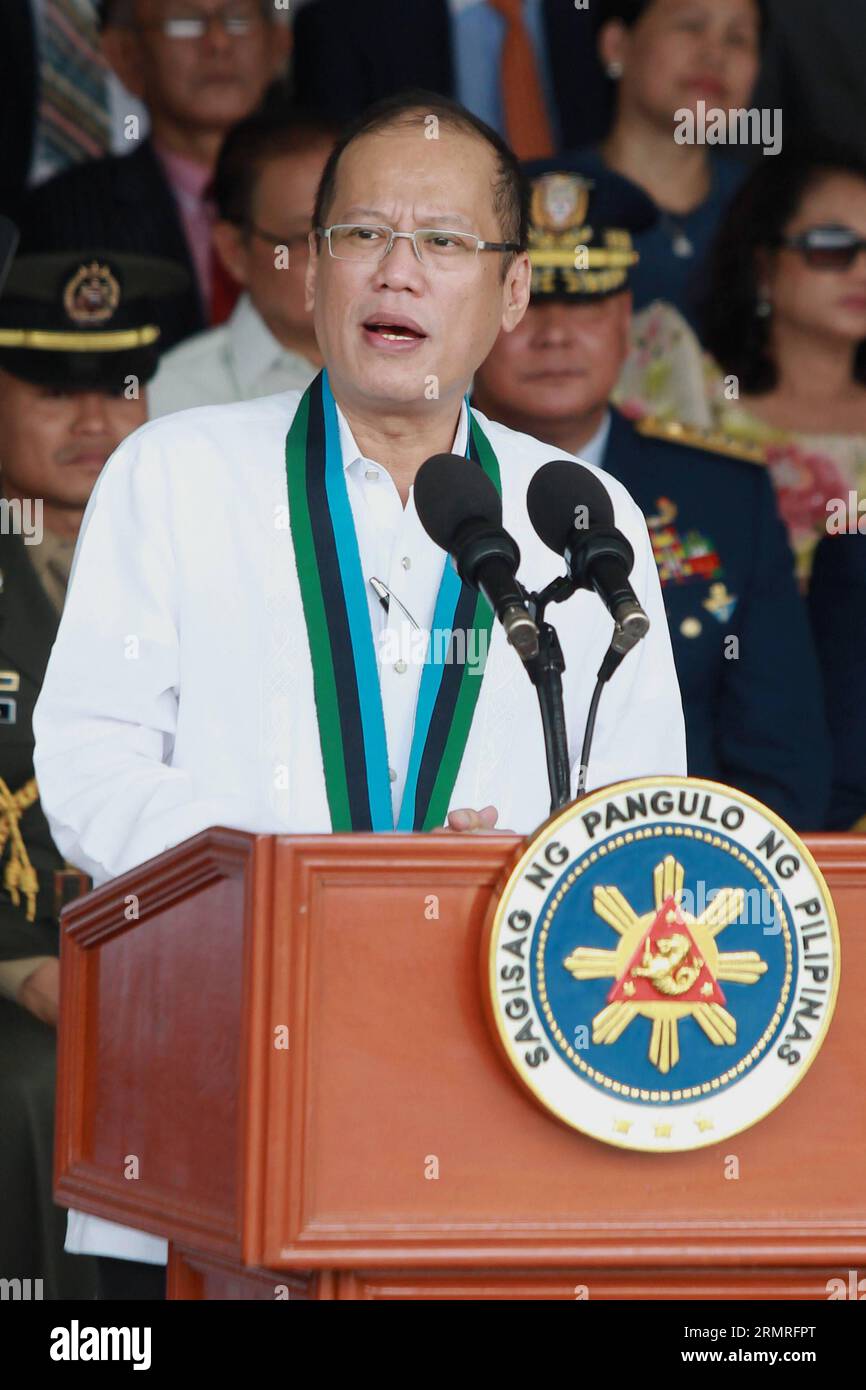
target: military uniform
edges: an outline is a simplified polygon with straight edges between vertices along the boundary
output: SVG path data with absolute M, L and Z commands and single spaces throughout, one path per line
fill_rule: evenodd
M 819 671 L 806 612 L 794 578 L 792 560 L 771 483 L 757 453 L 744 446 L 677 426 L 644 421 L 636 428 L 614 410 L 601 464 L 624 484 L 644 511 L 660 576 L 685 713 L 690 775 L 721 780 L 756 796 L 797 829 L 812 830 L 823 827 L 829 794 L 830 756 Z
M 40 805 L 33 770 L 32 714 L 60 617 L 41 584 L 20 535 L 0 534 L 0 807 L 0 839 L 4 847 L 2 889 L 0 893 L 0 971 L 4 978 L 4 995 L 0 1000 L 0 1176 L 3 1180 L 0 1252 L 0 1277 L 41 1278 L 46 1298 L 91 1298 L 96 1294 L 92 1261 L 82 1261 L 63 1252 L 66 1213 L 51 1200 L 56 1032 L 14 1001 L 15 989 L 43 957 L 59 955 L 58 912 L 63 903 L 90 885 L 85 876 L 68 869 L 54 845 Z
M 592 420 L 593 436 L 568 450 L 603 468 L 621 481 L 644 512 L 660 576 L 684 709 L 690 774 L 726 782 L 755 796 L 800 830 L 823 827 L 829 793 L 830 755 L 819 668 L 805 609 L 795 584 L 792 559 L 761 450 L 725 438 L 647 419 L 637 427 L 612 408 L 599 420 L 606 401 L 586 395 L 573 423 L 577 439 L 587 418 Z M 531 189 L 528 248 L 532 267 L 532 306 L 552 300 L 572 306 L 574 312 L 627 292 L 638 256 L 633 237 L 653 226 L 658 210 L 640 189 L 594 162 L 582 168 L 580 155 L 561 160 L 534 160 L 524 166 Z M 502 401 L 481 401 L 482 407 L 509 422 Z M 532 433 L 544 438 L 544 420 L 533 420 L 528 412 Z
M 45 530 L 41 536 L 11 524 L 15 513 L 8 503 L 0 536 L 0 1218 L 0 1278 L 40 1280 L 43 1299 L 93 1299 L 97 1293 L 96 1260 L 64 1253 L 67 1214 L 52 1198 L 56 1032 L 16 1000 L 21 986 L 45 959 L 59 955 L 59 913 L 64 904 L 91 886 L 86 875 L 66 864 L 53 843 L 34 778 L 32 715 L 59 623 L 74 541 Z M 148 321 L 153 297 L 177 291 L 187 280 L 176 268 L 143 258 L 93 255 L 22 257 L 13 266 L 0 301 L 0 368 L 11 377 L 70 390 L 116 391 L 134 374 L 144 383 L 155 371 L 158 330 Z M 0 262 L 6 231 L 0 218 Z

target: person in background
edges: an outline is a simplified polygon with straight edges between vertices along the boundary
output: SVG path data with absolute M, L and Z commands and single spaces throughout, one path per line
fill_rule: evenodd
M 793 564 L 766 470 L 750 460 L 752 454 L 694 430 L 670 429 L 647 420 L 638 430 L 608 403 L 628 350 L 631 309 L 630 277 L 636 260 L 631 233 L 646 225 L 648 200 L 635 185 L 606 171 L 582 178 L 568 161 L 529 164 L 532 183 L 530 257 L 533 264 L 532 298 L 525 318 L 511 334 L 502 333 L 475 377 L 473 402 L 491 417 L 605 470 L 626 486 L 645 513 L 661 582 L 685 713 L 689 774 L 727 783 L 752 794 L 800 830 L 822 827 L 829 792 L 830 754 L 818 666 L 805 609 L 793 578 Z M 587 264 L 575 269 L 575 249 L 588 247 Z M 579 654 L 565 650 L 566 663 L 580 661 Z
M 814 547 L 825 532 L 833 499 L 847 501 L 850 491 L 866 497 L 866 159 L 826 147 L 809 152 L 792 147 L 752 175 L 726 218 L 715 253 L 704 316 L 704 343 L 718 367 L 707 361 L 706 395 L 714 425 L 764 447 L 797 557 L 800 580 L 807 584 Z
M 744 162 L 705 144 L 679 143 L 675 138 L 680 110 L 698 114 L 699 104 L 726 111 L 747 107 L 758 76 L 766 0 L 602 0 L 599 49 L 607 74 L 616 87 L 615 115 L 610 130 L 597 149 L 580 151 L 581 165 L 588 174 L 608 168 L 634 181 L 652 197 L 662 213 L 657 224 L 636 242 L 641 258 L 633 286 L 635 308 L 640 311 L 656 299 L 672 304 L 695 326 L 697 303 L 702 294 L 706 255 L 724 210 L 748 171 Z
M 66 1213 L 52 1201 L 56 1029 L 59 997 L 58 920 L 61 906 L 91 886 L 87 876 L 67 864 L 51 838 L 34 775 L 32 713 L 59 624 L 76 538 L 90 493 L 108 456 L 146 417 L 143 384 L 155 369 L 158 335 L 153 310 L 160 297 L 185 286 L 185 274 L 175 265 L 139 257 L 107 256 L 96 250 L 81 256 L 30 256 L 16 260 L 0 300 L 0 485 L 6 519 L 0 539 L 0 835 L 3 845 L 0 905 L 0 1278 L 41 1278 L 44 1299 L 95 1297 L 95 1262 L 63 1254 Z
M 0 10 L 0 202 L 0 210 L 16 215 L 28 184 L 40 182 L 70 164 L 107 154 L 111 135 L 111 79 L 98 42 L 97 0 L 4 0 Z
M 219 216 L 214 228 L 214 244 L 227 269 L 244 290 L 227 323 L 190 338 L 165 355 L 147 393 L 151 418 L 196 405 L 228 403 L 309 385 L 322 363 L 310 312 L 305 307 L 304 281 L 308 255 L 308 238 L 317 186 L 337 131 L 321 122 L 279 114 L 259 114 L 235 127 L 227 138 L 218 161 L 213 189 Z
M 599 139 L 610 121 L 610 96 L 595 48 L 597 28 L 596 5 L 575 6 L 568 0 L 362 0 L 313 0 L 296 15 L 294 26 L 294 82 L 297 101 L 340 123 L 356 118 L 370 103 L 416 85 L 455 98 L 504 137 L 520 158 L 539 156 Z
M 833 747 L 833 776 L 827 830 L 866 832 L 866 640 L 866 522 L 861 521 L 860 530 L 853 534 L 826 536 L 816 548 L 808 604 L 824 678 L 825 696 Z
M 268 0 L 106 0 L 102 7 L 104 52 L 126 87 L 145 102 L 151 119 L 151 135 L 141 140 L 131 126 L 133 153 L 97 160 L 68 169 L 35 190 L 24 203 L 21 216 L 22 246 L 30 252 L 91 245 L 154 255 L 179 262 L 191 275 L 189 292 L 164 311 L 161 342 L 164 348 L 226 316 L 236 292 L 216 271 L 210 231 L 216 214 L 208 189 L 226 131 L 258 107 L 271 81 L 285 70 L 289 32 Z
M 658 413 L 659 397 L 668 395 L 667 374 L 656 370 L 655 363 L 677 363 L 676 415 L 680 422 L 714 430 L 763 451 L 776 489 L 780 512 L 787 525 L 802 588 L 808 585 L 814 548 L 826 531 L 829 515 L 854 494 L 857 501 L 866 494 L 866 160 L 848 150 L 792 147 L 754 170 L 729 209 L 711 257 L 703 316 L 704 351 L 686 325 L 654 336 L 645 367 L 633 356 L 618 386 L 616 398 L 631 415 Z

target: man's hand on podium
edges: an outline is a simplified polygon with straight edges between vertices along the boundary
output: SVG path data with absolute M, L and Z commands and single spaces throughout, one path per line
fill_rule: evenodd
M 452 810 L 448 814 L 448 825 L 436 833 L 460 832 L 465 833 L 494 831 L 498 817 L 498 810 L 491 804 L 478 811 L 469 808 Z M 514 832 L 499 829 L 497 833 L 509 834 Z

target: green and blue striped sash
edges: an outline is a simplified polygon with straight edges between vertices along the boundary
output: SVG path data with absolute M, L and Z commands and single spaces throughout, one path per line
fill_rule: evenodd
M 286 468 L 291 530 L 312 660 L 318 728 L 333 831 L 395 830 L 382 699 L 367 594 L 344 472 L 336 405 L 324 370 L 305 392 L 286 439 Z M 435 607 L 432 632 L 441 640 L 429 641 L 419 689 L 405 789 L 396 830 L 427 830 L 443 825 L 466 744 L 483 677 L 467 658 L 473 652 L 486 656 L 493 620 L 492 610 L 480 595 L 461 582 L 452 565 L 446 561 Z M 491 446 L 471 413 L 467 458 L 482 468 L 501 493 L 499 466 Z M 461 634 L 462 660 L 443 634 Z

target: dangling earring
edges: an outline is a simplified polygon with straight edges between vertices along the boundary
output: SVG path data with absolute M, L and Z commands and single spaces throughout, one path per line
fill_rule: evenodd
M 606 66 L 606 75 L 612 80 L 617 80 L 622 77 L 624 70 L 624 66 L 621 60 L 611 60 Z
M 766 319 L 770 317 L 772 313 L 772 304 L 769 298 L 767 288 L 762 288 L 759 292 L 759 296 L 755 308 L 755 315 L 759 318 Z

